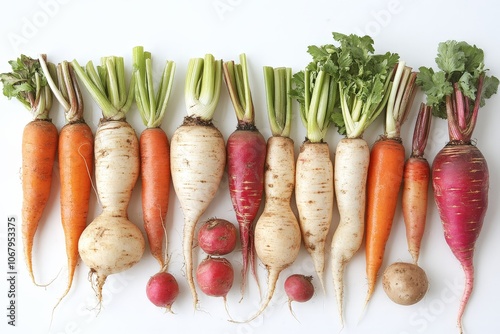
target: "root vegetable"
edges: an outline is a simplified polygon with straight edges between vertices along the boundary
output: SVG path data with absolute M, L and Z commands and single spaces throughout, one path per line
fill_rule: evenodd
M 170 154 L 172 179 L 175 191 L 181 205 L 184 217 L 183 244 L 183 254 L 186 267 L 186 275 L 193 298 L 193 303 L 196 309 L 198 300 L 193 274 L 193 256 L 192 252 L 196 226 L 200 218 L 204 213 L 215 196 L 219 187 L 224 172 L 226 161 L 226 152 L 224 139 L 221 133 L 212 123 L 212 118 L 219 100 L 222 77 L 222 62 L 208 54 L 203 58 L 197 58 L 189 60 L 185 89 L 186 106 L 188 114 L 183 123 L 174 133 L 171 140 L 171 149 Z
M 137 105 L 146 129 L 140 134 L 140 151 L 142 191 L 142 200 L 143 222 L 151 254 L 158 262 L 162 270 L 166 270 L 166 254 L 168 248 L 166 230 L 166 217 L 168 210 L 171 177 L 170 166 L 170 150 L 169 141 L 165 131 L 160 127 L 164 117 L 171 91 L 175 69 L 175 63 L 167 60 L 156 93 L 153 84 L 152 62 L 151 53 L 144 51 L 143 46 L 138 46 L 133 49 L 135 84 L 135 94 Z
M 83 262 L 90 268 L 90 277 L 96 279 L 92 282 L 100 307 L 102 303 L 102 289 L 108 276 L 128 269 L 135 265 L 141 258 L 145 249 L 145 240 L 139 228 L 129 220 L 127 210 L 133 189 L 139 176 L 140 159 L 138 138 L 133 128 L 125 120 L 125 115 L 132 104 L 134 87 L 132 78 L 128 94 L 125 86 L 123 57 L 102 57 L 102 70 L 106 72 L 106 76 L 95 76 L 96 71 L 91 61 L 87 62 L 86 71 L 74 59 L 72 64 L 79 77 L 102 110 L 103 116 L 96 131 L 94 148 L 96 188 L 102 211 L 85 229 L 80 238 L 78 245 L 79 252 Z
M 172 305 L 178 296 L 179 292 L 179 287 L 177 282 L 174 276 L 167 272 L 163 271 L 157 273 L 150 278 L 147 283 L 146 288 L 146 293 L 149 300 L 156 306 L 160 307 L 164 307 L 168 312 L 172 312 L 171 309 Z
M 267 291 L 266 296 L 256 314 L 250 317 L 247 321 L 251 321 L 262 314 L 272 299 L 280 273 L 294 262 L 298 256 L 301 244 L 301 235 L 298 221 L 291 208 L 291 197 L 294 189 L 295 173 L 295 165 L 293 140 L 289 138 L 292 109 L 291 99 L 288 98 L 291 79 L 291 69 L 273 69 L 265 66 L 264 71 L 267 96 L 268 110 L 273 136 L 268 140 L 265 170 L 265 202 L 264 209 L 255 226 L 255 248 L 258 257 L 267 270 Z M 286 102 L 281 105 L 277 104 L 282 98 L 286 98 Z
M 3 92 L 9 99 L 14 97 L 24 105 L 33 114 L 33 119 L 24 128 L 22 136 L 22 191 L 23 195 L 21 235 L 27 269 L 33 283 L 38 286 L 34 274 L 32 256 L 35 235 L 48 202 L 52 186 L 53 167 L 57 152 L 58 138 L 58 132 L 56 127 L 48 116 L 52 106 L 52 96 L 51 91 L 45 80 L 39 60 L 22 55 L 18 59 L 9 62 L 13 72 L 0 74 L 0 80 L 4 85 Z
M 284 290 L 288 297 L 288 304 L 290 312 L 295 316 L 292 307 L 292 302 L 298 302 L 303 303 L 309 301 L 313 297 L 314 293 L 314 287 L 312 283 L 312 276 L 307 276 L 299 274 L 293 274 L 288 277 L 285 281 L 284 286 Z
M 412 263 L 396 262 L 387 267 L 383 274 L 382 282 L 383 288 L 388 297 L 394 302 L 401 305 L 412 305 L 420 301 L 425 295 L 428 290 L 428 280 L 424 270 L 417 265 Z
M 67 124 L 62 128 L 59 136 L 58 151 L 61 190 L 60 191 L 61 213 L 61 222 L 64 230 L 68 268 L 68 285 L 55 306 L 54 309 L 70 291 L 78 262 L 80 258 L 78 250 L 78 242 L 80 237 L 87 225 L 90 198 L 92 187 L 92 183 L 94 152 L 94 136 L 89 126 L 85 121 L 83 115 L 84 110 L 83 97 L 78 85 L 76 75 L 67 60 L 57 65 L 57 76 L 58 86 L 53 79 L 42 55 L 39 59 L 50 87 L 57 98 L 64 108 Z
M 338 100 L 333 99 L 336 107 L 331 115 L 331 119 L 340 134 L 345 136 L 338 143 L 335 155 L 334 172 L 334 181 L 335 195 L 340 216 L 340 221 L 333 235 L 330 254 L 332 267 L 333 284 L 335 290 L 340 320 L 343 326 L 344 273 L 346 265 L 360 248 L 362 243 L 365 227 L 365 205 L 367 176 L 370 159 L 368 144 L 362 137 L 366 129 L 380 114 L 387 104 L 390 91 L 390 81 L 393 67 L 397 61 L 398 55 L 388 53 L 381 55 L 374 54 L 373 41 L 369 36 L 346 35 L 338 33 L 333 33 L 333 37 L 339 45 L 312 46 L 308 49 L 313 58 L 313 62 L 308 66 L 324 68 L 333 79 L 334 84 L 338 89 Z M 345 59 L 352 60 L 345 63 Z
M 473 144 L 471 139 L 476 123 L 479 110 L 486 100 L 498 91 L 499 78 L 487 76 L 484 64 L 484 54 L 482 50 L 465 42 L 448 41 L 439 44 L 436 62 L 440 70 L 436 72 L 431 68 L 420 67 L 418 83 L 423 89 L 427 97 L 427 104 L 431 106 L 434 115 L 447 119 L 449 137 L 450 141 L 438 153 L 434 159 L 431 169 L 434 197 L 443 226 L 445 239 L 452 252 L 461 264 L 465 274 L 465 288 L 458 311 L 457 326 L 462 333 L 462 318 L 473 288 L 474 276 L 473 260 L 475 245 L 482 227 L 488 205 L 489 173 L 487 162 L 480 150 Z
M 224 78 L 238 121 L 236 130 L 227 138 L 227 167 L 230 196 L 239 226 L 243 262 L 241 292 L 243 297 L 246 285 L 248 267 L 249 265 L 258 284 L 257 273 L 255 266 L 254 229 L 254 221 L 257 217 L 263 194 L 264 168 L 266 153 L 266 141 L 255 125 L 254 118 L 254 110 L 248 77 L 247 63 L 245 54 L 240 54 L 240 64 L 236 64 L 232 61 L 224 62 L 223 67 Z
M 405 224 L 408 249 L 412 257 L 414 265 L 418 263 L 422 238 L 423 238 L 425 228 L 428 202 L 428 190 L 430 183 L 430 167 L 429 163 L 423 156 L 429 132 L 431 119 L 431 108 L 422 102 L 416 122 L 412 146 L 412 153 L 405 163 L 403 175 L 402 206 L 402 211 Z
M 234 271 L 230 262 L 224 258 L 209 256 L 199 264 L 196 271 L 196 277 L 198 285 L 203 293 L 209 296 L 218 297 L 223 297 L 225 303 L 226 301 L 226 297 L 233 285 L 234 279 Z
M 204 252 L 210 255 L 219 256 L 229 254 L 235 249 L 238 236 L 238 232 L 234 224 L 224 219 L 216 218 L 211 218 L 202 224 L 198 232 L 198 245 Z
M 324 140 L 337 99 L 337 90 L 338 86 L 333 80 L 332 76 L 323 70 L 313 73 L 307 68 L 293 75 L 293 80 L 295 87 L 292 92 L 300 104 L 301 118 L 307 133 L 306 140 L 302 143 L 296 164 L 295 195 L 301 233 L 304 246 L 312 258 L 317 275 L 324 290 L 325 245 L 332 221 L 334 200 L 333 165 L 330 155 L 330 149 L 328 143 Z
M 386 120 L 385 133 L 372 147 L 370 154 L 370 162 L 367 179 L 366 233 L 366 270 L 368 282 L 368 287 L 365 305 L 369 302 L 375 288 L 378 274 L 384 259 L 385 248 L 390 235 L 402 183 L 405 160 L 405 150 L 400 135 L 401 127 L 405 121 L 411 109 L 416 90 L 415 80 L 417 75 L 410 67 L 406 66 L 404 61 L 399 61 L 394 71 L 394 76 L 386 110 Z

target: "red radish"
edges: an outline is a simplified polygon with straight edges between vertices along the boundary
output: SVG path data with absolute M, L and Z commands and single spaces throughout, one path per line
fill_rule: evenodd
M 300 274 L 293 274 L 288 277 L 285 281 L 284 286 L 285 291 L 288 297 L 288 305 L 290 310 L 292 314 L 294 314 L 292 308 L 291 303 L 295 301 L 301 303 L 309 301 L 313 297 L 314 293 L 314 287 L 312 283 L 312 276 L 307 276 Z
M 233 285 L 234 277 L 234 271 L 230 262 L 226 258 L 213 257 L 209 256 L 199 264 L 196 272 L 196 276 L 198 284 L 203 293 L 209 296 L 219 297 L 223 297 L 225 302 L 228 293 Z
M 449 41 L 439 44 L 436 62 L 441 71 L 435 73 L 432 69 L 421 67 L 418 80 L 427 96 L 427 102 L 433 109 L 433 115 L 447 119 L 450 142 L 436 155 L 431 168 L 434 196 L 443 226 L 445 239 L 452 252 L 462 265 L 465 275 L 465 289 L 458 312 L 457 324 L 462 334 L 462 317 L 473 288 L 474 276 L 473 260 L 475 245 L 482 227 L 488 205 L 489 173 L 485 158 L 471 140 L 480 107 L 484 105 L 486 99 L 496 93 L 500 81 L 495 77 L 485 76 L 484 55 L 482 50 L 465 42 Z
M 248 77 L 246 58 L 245 54 L 240 54 L 241 64 L 236 64 L 232 61 L 225 62 L 223 66 L 224 77 L 238 121 L 237 129 L 230 135 L 226 143 L 227 153 L 227 163 L 230 195 L 239 226 L 243 261 L 241 291 L 243 295 L 246 285 L 246 277 L 249 263 L 257 283 L 257 274 L 255 266 L 255 258 L 253 225 L 258 213 L 264 192 L 264 168 L 266 153 L 266 141 L 255 125 L 254 120 L 254 111 Z
M 210 255 L 225 255 L 230 253 L 235 249 L 238 236 L 238 232 L 235 226 L 230 222 L 228 220 L 215 218 L 210 218 L 201 226 L 198 232 L 198 244 L 204 252 Z
M 159 272 L 152 276 L 149 280 L 146 287 L 146 293 L 149 300 L 155 305 L 159 307 L 165 307 L 167 311 L 172 312 L 171 307 L 177 297 L 179 293 L 179 287 L 177 282 L 175 278 L 172 274 L 162 271 L 164 272 Z

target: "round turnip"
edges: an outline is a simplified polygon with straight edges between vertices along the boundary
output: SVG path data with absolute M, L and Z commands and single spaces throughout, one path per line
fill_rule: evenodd
M 428 280 L 425 271 L 417 265 L 411 263 L 397 262 L 392 264 L 384 271 L 383 278 L 383 288 L 389 298 L 396 303 L 402 305 L 412 305 L 420 301 L 426 293 L 428 289 Z
M 215 218 L 211 218 L 203 223 L 198 232 L 198 244 L 204 252 L 210 255 L 225 255 L 230 253 L 235 249 L 237 241 L 238 233 L 234 224 L 224 219 Z
M 149 300 L 155 305 L 159 307 L 165 307 L 171 313 L 171 307 L 177 297 L 179 293 L 179 287 L 177 282 L 175 278 L 172 274 L 162 271 L 157 273 L 150 278 L 147 284 L 146 289 L 146 293 Z

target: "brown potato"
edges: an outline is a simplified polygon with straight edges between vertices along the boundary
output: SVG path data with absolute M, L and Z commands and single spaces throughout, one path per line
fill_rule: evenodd
M 402 305 L 413 305 L 422 299 L 428 290 L 428 280 L 425 271 L 417 265 L 411 263 L 397 262 L 386 268 L 383 275 L 383 288 L 389 298 L 396 303 Z

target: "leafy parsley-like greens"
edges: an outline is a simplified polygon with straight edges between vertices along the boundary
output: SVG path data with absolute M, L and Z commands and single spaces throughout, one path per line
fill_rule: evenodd
M 450 140 L 469 141 L 475 126 L 478 111 L 480 107 L 484 106 L 486 100 L 497 92 L 499 81 L 496 77 L 486 75 L 487 70 L 484 64 L 484 53 L 482 49 L 463 41 L 449 40 L 438 45 L 438 54 L 435 60 L 439 71 L 435 71 L 429 67 L 420 67 L 417 77 L 417 83 L 427 96 L 427 104 L 432 107 L 433 115 L 441 118 L 448 119 L 450 135 Z
M 392 72 L 399 59 L 399 55 L 392 53 L 374 54 L 373 39 L 369 36 L 347 35 L 334 32 L 332 37 L 340 45 L 329 44 L 321 46 L 310 46 L 307 51 L 313 58 L 305 70 L 294 75 L 295 89 L 293 93 L 301 105 L 301 113 L 303 121 L 307 112 L 308 93 L 312 92 L 317 83 L 317 79 L 324 75 L 332 82 L 330 90 L 331 95 L 328 99 L 328 115 L 330 119 L 337 127 L 340 134 L 345 135 L 349 138 L 356 138 L 361 137 L 364 131 L 376 118 L 382 111 L 387 103 L 390 91 Z

